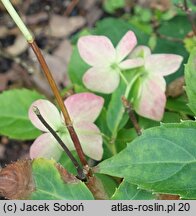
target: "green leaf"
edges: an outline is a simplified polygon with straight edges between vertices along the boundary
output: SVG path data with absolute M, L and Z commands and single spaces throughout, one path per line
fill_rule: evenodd
M 120 185 L 116 190 L 113 196 L 112 195 L 112 200 L 150 200 L 155 199 L 155 195 L 154 195 L 150 192 L 140 189 L 137 188 L 137 185 L 132 184 L 128 182 L 125 180 L 123 180 L 123 181 Z
M 45 97 L 34 91 L 29 90 L 25 89 L 14 89 L 16 90 L 11 90 L 5 91 L 1 94 L 0 95 L 0 134 L 8 136 L 11 138 L 22 140 L 28 140 L 36 138 L 40 134 L 39 130 L 34 127 L 30 121 L 28 117 L 28 110 L 30 106 L 35 100 L 40 99 Z
M 93 34 L 100 35 L 104 35 L 110 38 L 113 44 L 116 46 L 117 44 L 127 31 L 131 30 L 136 34 L 138 42 L 138 44 L 143 44 L 143 45 L 147 44 L 149 39 L 150 35 L 147 34 L 140 29 L 129 22 L 124 21 L 123 19 L 111 18 L 105 18 L 98 22 L 97 21 L 96 27 L 93 32 Z
M 187 37 L 184 39 L 184 43 L 186 50 L 190 53 L 196 46 L 196 36 L 192 36 L 194 37 L 189 37 L 191 38 Z
M 102 182 L 102 183 L 105 191 L 109 198 L 114 194 L 116 187 L 117 189 L 117 184 L 113 178 L 109 176 L 102 174 L 97 173 L 97 174 L 94 175 Z
M 187 2 L 188 7 L 191 12 L 196 12 L 196 6 L 194 2 L 195 1 L 190 0 L 186 0 Z M 186 12 L 179 7 L 175 7 L 175 9 L 176 9 L 178 14 L 181 14 L 187 16 Z M 178 5 L 184 2 L 181 0 L 182 1 L 176 0 L 172 0 L 171 3 L 172 1 L 173 5 Z
M 64 167 L 65 167 L 68 172 L 76 176 L 77 175 L 77 171 L 75 167 L 70 159 L 67 155 L 68 154 L 63 153 L 60 158 L 58 162 Z M 74 149 L 72 152 L 71 150 L 71 152 L 78 162 L 80 161 L 77 153 Z
M 191 25 L 189 21 L 183 16 L 175 16 L 174 18 L 169 21 L 167 21 L 163 22 L 160 28 L 159 27 L 159 32 L 162 34 L 172 37 L 179 38 L 179 39 L 183 39 L 191 29 Z
M 140 188 L 153 191 L 159 193 L 179 194 L 182 197 L 186 199 L 196 199 L 196 141 L 196 122 L 187 121 L 179 124 L 176 123 L 172 124 L 164 124 L 159 127 L 150 128 L 144 131 L 143 135 L 137 138 L 132 142 L 128 144 L 127 148 L 115 156 L 100 163 L 98 167 L 99 172 L 110 175 L 120 177 L 124 177 L 128 182 L 139 185 Z
M 75 46 L 73 50 L 73 52 L 70 61 L 68 65 L 68 73 L 70 80 L 71 78 L 72 83 L 76 84 L 80 86 L 83 86 L 82 79 L 83 75 L 87 70 L 90 66 L 85 63 L 81 58 L 78 51 L 78 48 Z
M 112 95 L 111 100 L 108 107 L 106 119 L 107 119 L 107 123 L 108 127 L 114 136 L 118 131 L 118 130 L 122 128 L 126 123 L 128 119 L 128 115 L 125 115 L 124 114 L 125 112 L 122 102 L 121 97 L 125 94 L 126 86 L 123 80 L 122 82 L 122 79 L 118 87 Z M 124 118 L 123 119 L 123 114 L 124 116 Z
M 32 193 L 30 199 L 37 200 L 92 200 L 93 198 L 92 194 L 91 193 L 84 183 L 78 180 L 78 181 L 65 183 L 65 181 L 63 181 L 61 176 L 58 170 L 57 170 L 55 161 L 41 158 L 33 161 L 32 170 L 35 183 L 36 190 Z
M 163 38 L 157 38 L 157 45 L 153 51 L 153 53 L 169 53 L 176 54 L 180 55 L 184 57 L 184 60 L 179 70 L 173 74 L 166 77 L 166 80 L 168 83 L 183 75 L 184 71 L 184 66 L 183 64 L 187 61 L 188 55 L 188 53 L 185 48 L 183 44 L 184 43 L 181 43 Z M 191 32 L 191 26 L 189 21 L 183 16 L 177 16 L 170 20 L 171 21 L 166 21 L 162 23 L 161 27 L 159 29 L 159 33 L 166 36 L 183 40 L 188 33 L 190 30 Z
M 179 114 L 178 113 L 170 112 L 165 112 L 162 120 L 163 123 L 180 123 L 180 121 L 181 119 Z M 151 127 L 160 126 L 160 122 L 149 119 L 139 116 L 139 124 L 141 128 L 146 129 Z
M 125 0 L 105 0 L 103 4 L 104 10 L 107 12 L 112 14 L 113 13 L 118 9 L 123 8 L 125 5 Z
M 125 147 L 126 149 L 127 143 L 129 143 L 130 142 L 138 136 L 134 128 L 126 129 L 127 128 L 122 128 L 118 133 L 115 144 L 116 144 L 117 153 L 118 152 L 119 152 L 123 150 Z
M 191 53 L 187 64 L 185 68 L 185 78 L 186 88 L 186 92 L 188 96 L 189 102 L 189 104 L 188 104 L 190 108 L 194 113 L 196 115 L 196 82 L 196 47 Z
M 182 96 L 180 96 L 176 98 L 170 98 L 170 97 L 167 99 L 166 108 L 171 111 L 174 111 L 179 113 L 186 114 L 192 116 L 193 116 L 193 113 L 187 105 L 188 102 L 187 97 L 186 98 L 183 94 Z

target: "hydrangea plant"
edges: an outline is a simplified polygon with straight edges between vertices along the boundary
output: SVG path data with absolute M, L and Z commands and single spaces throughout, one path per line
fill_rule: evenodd
M 115 50 L 110 40 L 104 36 L 84 36 L 79 39 L 78 44 L 79 53 L 85 62 L 92 66 L 91 68 L 87 70 L 83 77 L 84 85 L 91 90 L 103 93 L 113 93 L 118 86 L 120 81 L 121 76 L 129 87 L 126 97 L 131 89 L 128 82 L 123 75 L 123 71 L 129 69 L 131 73 L 135 73 L 132 69 L 140 66 L 139 71 L 136 71 L 136 76 L 137 78 L 139 72 L 139 77 L 136 82 L 139 78 L 139 82 L 137 95 L 133 95 L 134 101 L 134 107 L 136 112 L 140 115 L 158 121 L 162 119 L 164 111 L 166 99 L 165 92 L 167 86 L 163 77 L 171 74 L 178 70 L 183 59 L 180 55 L 168 54 L 152 54 L 149 48 L 145 46 L 139 46 L 133 50 L 137 43 L 136 35 L 129 30 L 120 41 Z M 125 60 L 123 59 L 129 55 L 129 58 Z
M 102 34 L 109 35 L 104 31 L 108 28 L 111 37 L 92 35 L 80 37 L 72 63 L 75 70 L 70 70 L 69 73 L 77 73 L 71 78 L 74 93 L 64 101 L 57 87 L 45 60 L 32 35 L 28 30 L 8 0 L 1 0 L 24 35 L 37 57 L 48 80 L 60 110 L 42 95 L 32 90 L 23 89 L 9 90 L 0 94 L 0 134 L 13 139 L 24 140 L 29 140 L 33 142 L 30 149 L 30 159 L 19 160 L 5 167 L 0 170 L 0 195 L 10 199 L 39 199 L 63 200 L 74 199 L 78 200 L 99 199 L 112 199 L 116 200 L 133 199 L 155 199 L 160 198 L 179 199 L 196 199 L 196 165 L 196 125 L 195 121 L 196 109 L 196 49 L 192 50 L 185 69 L 186 93 L 179 98 L 173 99 L 175 106 L 167 106 L 167 112 L 164 112 L 166 100 L 165 92 L 166 84 L 164 77 L 177 71 L 181 64 L 182 56 L 174 54 L 151 54 L 151 50 L 146 46 L 137 46 L 137 39 L 129 22 L 124 23 L 115 18 L 115 33 L 120 33 L 116 38 L 120 40 L 115 49 L 111 41 L 114 35 L 111 31 L 111 19 L 102 21 L 104 25 Z M 83 93 L 82 79 L 79 73 L 83 75 L 83 81 L 87 89 Z M 105 93 L 99 96 L 87 90 L 88 89 L 100 93 Z M 164 113 L 163 124 L 151 120 L 161 121 Z M 168 40 L 174 42 L 173 38 L 165 36 Z M 133 28 L 137 34 L 143 33 Z M 134 114 L 133 107 L 138 115 Z M 120 34 L 127 31 L 124 36 Z M 181 118 L 187 119 L 180 122 Z M 77 150 L 73 153 L 69 150 Z M 189 202 L 185 206 L 189 208 Z M 40 129 L 43 133 L 40 136 Z M 77 47 L 80 54 L 78 56 Z M 98 29 L 102 29 L 99 25 Z

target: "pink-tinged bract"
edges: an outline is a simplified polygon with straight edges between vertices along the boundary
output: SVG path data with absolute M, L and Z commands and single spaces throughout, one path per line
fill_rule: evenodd
M 112 93 L 118 86 L 119 84 L 120 78 L 119 74 L 114 72 L 114 70 L 108 67 L 108 69 L 101 67 L 91 67 L 91 68 L 87 70 L 83 77 L 83 82 L 85 86 L 89 89 L 91 89 L 97 92 L 108 94 Z M 107 73 L 105 72 L 107 69 Z
M 100 113 L 103 106 L 104 101 L 102 97 L 96 95 L 91 93 L 79 93 L 81 94 L 76 94 L 69 97 L 65 100 L 65 104 L 67 108 L 69 113 L 75 129 L 82 146 L 84 153 L 90 157 L 96 160 L 100 160 L 103 154 L 102 141 L 102 137 L 100 132 L 97 126 L 93 123 L 96 119 Z M 65 124 L 62 116 L 54 105 L 50 102 L 46 100 L 39 100 L 34 102 L 31 106 L 29 110 L 29 115 L 30 119 L 35 126 L 45 132 L 46 132 L 38 137 L 31 146 L 30 153 L 31 158 L 40 157 L 53 158 L 58 160 L 63 152 L 63 150 L 54 138 L 42 124 L 38 118 L 33 111 L 33 106 L 35 106 L 39 109 L 41 114 L 49 125 L 52 127 L 70 150 L 74 150 L 75 148 L 73 144 Z
M 144 60 L 141 58 L 136 58 L 134 59 L 128 59 L 124 61 L 119 64 L 119 67 L 124 70 L 131 69 L 142 66 L 144 64 Z
M 141 81 L 137 97 L 135 100 L 135 109 L 138 114 L 147 118 L 159 121 L 163 118 L 164 111 L 166 100 L 165 91 L 166 87 L 166 83 L 163 77 L 164 76 L 171 74 L 177 71 L 179 68 L 183 59 L 181 56 L 173 54 L 152 54 L 149 48 L 145 46 L 139 46 L 134 49 L 130 56 L 131 57 L 135 58 L 139 57 L 143 57 L 144 62 Z
M 62 154 L 62 149 L 55 139 L 51 134 L 47 132 L 39 136 L 34 142 L 31 146 L 30 149 L 30 155 L 31 159 L 42 157 L 50 159 L 52 159 L 52 158 L 58 161 L 60 158 Z
M 107 37 L 103 36 L 82 36 L 78 41 L 78 46 L 79 52 L 84 61 L 88 64 L 92 66 L 100 66 L 101 64 L 106 65 L 108 65 L 115 60 L 115 49 L 112 44 L 110 40 Z
M 39 99 L 32 103 L 31 107 L 29 109 L 29 117 L 34 126 L 43 131 L 48 131 L 38 118 L 34 112 L 33 109 L 33 107 L 38 107 L 40 112 L 43 117 L 47 122 L 54 130 L 58 128 L 62 123 L 62 120 L 60 114 L 58 110 L 50 101 L 43 99 Z
M 131 57 L 129 58 L 133 58 L 140 57 L 144 59 L 149 56 L 151 55 L 151 51 L 149 47 L 141 45 L 139 46 L 138 46 L 133 50 L 129 56 Z
M 79 122 L 74 125 L 79 136 L 80 141 L 83 149 L 86 155 L 96 160 L 101 160 L 103 154 L 102 141 L 103 143 L 102 138 L 100 132 L 100 131 L 97 126 L 93 123 L 85 121 L 81 122 Z
M 134 33 L 135 32 L 129 31 L 122 37 L 122 38 L 118 44 L 116 48 L 116 53 L 118 61 L 121 62 L 132 50 L 136 45 L 137 43 L 137 39 Z
M 171 74 L 177 71 L 179 68 L 181 64 L 183 59 L 181 56 L 173 54 L 154 54 L 152 55 L 151 55 L 146 58 L 145 65 L 146 70 L 151 72 L 152 73 L 159 74 L 162 76 L 166 76 Z
M 149 118 L 154 120 L 159 121 L 162 119 L 164 112 L 165 102 L 166 104 L 165 87 L 166 87 L 165 80 L 160 76 L 154 75 L 144 79 L 141 83 L 138 99 L 137 98 L 135 110 L 138 114 L 147 118 Z
M 144 63 L 139 60 L 135 61 L 131 60 L 127 60 L 123 61 L 127 56 L 133 49 L 137 43 L 137 39 L 133 31 L 128 31 L 122 38 L 117 45 L 116 50 L 113 46 L 111 42 L 107 37 L 103 36 L 93 36 L 95 35 L 81 37 L 78 41 L 78 48 L 80 55 L 84 61 L 92 67 L 86 71 L 83 77 L 83 82 L 85 86 L 89 89 L 94 91 L 103 93 L 108 94 L 112 93 L 118 87 L 120 80 L 120 73 L 124 70 L 130 69 L 141 66 Z
M 90 93 L 79 93 L 81 94 L 76 94 L 67 98 L 64 103 L 70 115 L 74 120 L 74 122 L 86 121 L 87 122 L 94 122 L 99 115 L 103 106 L 104 102 L 103 98 L 94 94 Z

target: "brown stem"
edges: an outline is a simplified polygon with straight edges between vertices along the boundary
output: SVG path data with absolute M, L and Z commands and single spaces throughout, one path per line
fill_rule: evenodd
M 29 42 L 29 43 L 37 58 L 49 83 L 50 86 L 54 94 L 58 104 L 63 114 L 65 122 L 66 125 L 77 152 L 81 162 L 83 166 L 87 166 L 87 162 L 82 149 L 79 139 L 76 133 L 71 120 L 68 112 L 65 106 L 63 101 L 56 84 L 51 73 L 49 68 L 40 50 L 35 41 L 31 42 Z
M 65 152 L 72 162 L 76 169 L 78 174 L 78 176 L 77 176 L 80 180 L 85 181 L 86 179 L 86 175 L 84 173 L 82 168 L 78 162 L 70 151 L 65 144 L 58 135 L 53 129 L 45 120 L 41 114 L 38 108 L 38 106 L 37 108 L 36 106 L 32 108 L 35 110 L 33 110 L 35 114 L 36 114 L 38 118 L 41 122 L 50 132 L 57 141 L 61 146 Z
M 142 133 L 142 131 L 138 123 L 135 115 L 134 112 L 132 105 L 123 95 L 122 98 L 122 102 L 124 106 L 126 111 L 128 114 L 131 121 L 132 122 L 136 132 L 139 137 Z

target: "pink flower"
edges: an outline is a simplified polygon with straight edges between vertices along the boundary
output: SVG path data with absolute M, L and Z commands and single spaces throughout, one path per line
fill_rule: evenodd
M 101 160 L 103 152 L 102 143 L 102 137 L 98 128 L 93 122 L 94 122 L 100 113 L 104 102 L 103 98 L 91 93 L 79 93 L 81 94 L 76 94 L 69 97 L 64 102 L 67 108 L 69 114 L 72 120 L 73 124 L 82 146 L 84 153 L 88 156 L 96 160 Z M 31 106 L 29 110 L 29 117 L 34 126 L 44 132 L 44 133 L 37 138 L 32 145 L 30 149 L 30 157 L 33 158 L 40 157 L 53 158 L 57 160 L 62 156 L 63 150 L 51 134 L 40 121 L 36 115 L 33 111 L 34 106 L 38 107 L 42 116 L 47 122 L 57 133 L 61 138 L 69 149 L 70 151 L 75 149 L 65 124 L 62 116 L 57 109 L 52 103 L 47 100 L 40 99 L 34 102 Z
M 84 61 L 92 67 L 84 74 L 83 78 L 83 82 L 86 87 L 91 90 L 103 93 L 111 93 L 118 87 L 120 79 L 120 74 L 122 71 L 140 66 L 143 64 L 142 58 L 124 60 L 126 56 L 130 53 L 137 43 L 137 40 L 135 35 L 132 31 L 128 31 L 123 37 L 120 41 L 115 49 L 111 41 L 107 37 L 103 36 L 84 36 L 79 39 L 78 44 L 78 48 L 80 55 Z
M 166 83 L 163 77 L 176 72 L 179 68 L 183 59 L 180 55 L 170 54 L 152 54 L 149 48 L 145 46 L 139 46 L 134 49 L 130 56 L 131 58 L 139 57 L 143 57 L 144 61 L 144 65 L 141 69 L 141 76 L 139 80 L 138 86 L 138 93 L 136 98 L 134 102 L 135 111 L 140 115 L 158 121 L 162 119 L 164 111 L 166 100 L 165 92 L 166 88 Z

